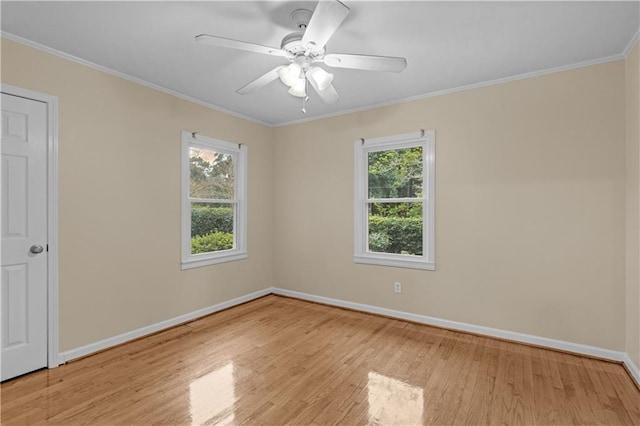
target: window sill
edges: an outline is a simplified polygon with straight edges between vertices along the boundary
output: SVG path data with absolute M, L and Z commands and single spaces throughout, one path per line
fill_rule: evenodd
M 435 271 L 435 263 L 422 260 L 401 259 L 397 259 L 378 257 L 357 255 L 353 257 L 355 263 L 366 264 L 404 268 L 418 269 Z
M 181 270 L 189 269 L 206 266 L 223 263 L 245 259 L 248 257 L 248 253 L 245 251 L 242 252 L 236 251 L 228 253 L 215 255 L 215 257 L 209 257 L 197 259 L 190 259 L 186 261 L 183 260 L 181 264 Z

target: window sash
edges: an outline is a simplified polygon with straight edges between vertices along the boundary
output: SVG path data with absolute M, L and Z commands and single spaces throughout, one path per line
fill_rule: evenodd
M 369 198 L 365 200 L 365 203 L 399 203 L 424 202 L 428 201 L 428 197 L 419 197 L 415 198 Z
M 220 204 L 224 204 L 222 203 L 229 204 L 237 204 L 238 200 L 234 198 L 235 199 L 211 199 L 193 198 L 189 198 L 190 203 L 199 203 Z
M 233 240 L 233 245 L 231 249 L 211 251 L 212 252 L 196 253 L 192 253 L 190 246 L 189 251 L 190 256 L 203 258 L 202 257 L 206 257 L 207 255 L 237 250 L 238 246 L 237 234 L 238 212 L 238 202 L 226 202 L 222 201 L 226 204 L 232 204 L 233 208 L 233 218 L 232 216 L 233 224 L 232 232 Z M 191 215 L 189 215 L 189 234 L 190 236 L 193 229 L 193 225 L 191 221 Z M 191 211 L 191 206 L 195 203 L 203 203 L 203 201 L 190 201 L 190 213 Z M 221 203 L 215 202 L 216 205 Z M 208 201 L 204 201 L 205 204 Z
M 217 154 L 224 154 L 232 157 L 233 165 L 234 180 L 233 187 L 234 201 L 237 201 L 238 197 L 238 173 L 237 175 L 238 167 L 239 150 L 236 150 L 219 146 L 213 146 L 213 143 L 220 142 L 220 141 L 206 143 L 190 141 L 187 148 L 186 146 L 188 157 L 190 154 L 190 149 L 195 148 L 204 151 L 213 152 Z M 196 200 L 200 198 L 192 198 L 190 192 L 187 195 L 190 200 Z M 189 173 L 189 186 L 191 181 L 191 177 Z M 201 199 L 205 202 L 204 200 L 215 200 L 213 199 Z M 225 144 L 229 144 L 228 142 L 224 142 Z
M 364 212 L 366 216 L 364 233 L 365 241 L 365 248 L 367 255 L 382 256 L 399 256 L 400 259 L 408 257 L 416 259 L 428 259 L 428 237 L 425 224 L 426 208 L 427 204 L 421 199 L 414 199 L 412 198 L 410 202 L 423 202 L 422 209 L 422 247 L 423 255 L 418 255 L 402 254 L 383 252 L 379 252 L 371 251 L 369 237 L 370 233 L 369 220 L 369 212 L 368 205 L 375 203 L 370 200 L 365 201 L 365 205 Z M 386 201 L 387 199 L 383 199 L 385 203 L 394 204 L 399 204 L 407 201 Z M 404 199 L 396 199 L 399 200 L 406 200 Z

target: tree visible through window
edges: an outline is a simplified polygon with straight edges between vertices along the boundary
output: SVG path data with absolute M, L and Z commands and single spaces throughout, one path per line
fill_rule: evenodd
M 189 153 L 190 180 L 191 222 L 191 254 L 205 253 L 232 249 L 234 245 L 233 233 L 234 211 L 234 156 L 204 149 L 190 148 Z
M 368 156 L 368 200 L 383 200 L 387 202 L 369 201 L 369 250 L 375 252 L 414 255 L 423 255 L 423 241 L 422 218 L 423 204 L 421 200 L 423 195 L 423 151 L 421 146 L 404 149 L 370 152 Z M 386 199 L 401 199 L 405 201 L 389 201 Z
M 434 137 L 433 132 L 418 133 L 393 137 L 368 140 L 364 143 L 359 141 L 355 145 L 356 173 L 355 179 L 356 187 L 355 223 L 356 229 L 354 258 L 356 262 L 429 269 L 434 269 L 434 237 L 434 159 Z

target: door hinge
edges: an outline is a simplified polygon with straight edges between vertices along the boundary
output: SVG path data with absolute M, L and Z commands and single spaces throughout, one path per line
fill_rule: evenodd
M 49 246 L 50 245 L 46 244 L 46 251 L 49 252 Z

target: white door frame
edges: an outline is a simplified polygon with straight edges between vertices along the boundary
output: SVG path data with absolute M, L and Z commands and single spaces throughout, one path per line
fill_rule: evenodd
M 47 126 L 48 150 L 47 154 L 48 172 L 47 204 L 48 250 L 47 293 L 48 304 L 47 351 L 48 367 L 53 368 L 59 366 L 58 345 L 58 98 L 53 96 L 2 83 L 1 92 L 6 94 L 43 102 L 47 105 Z

